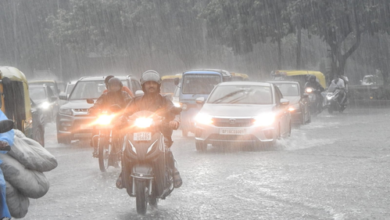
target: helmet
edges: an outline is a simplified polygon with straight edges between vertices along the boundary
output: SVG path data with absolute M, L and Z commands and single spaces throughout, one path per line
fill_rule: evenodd
M 158 83 L 160 86 L 161 82 L 161 81 L 159 73 L 153 70 L 149 70 L 145 72 L 144 72 L 141 77 L 140 81 L 141 85 L 145 85 L 143 84 L 148 81 L 152 81 Z
M 120 79 L 113 77 L 110 80 L 109 78 L 108 85 L 108 90 L 112 92 L 116 92 L 122 89 L 123 85 Z
M 308 81 L 313 82 L 317 81 L 316 80 L 316 77 L 314 75 L 310 75 L 308 78 Z
M 113 75 L 110 75 L 106 76 L 106 77 L 104 81 L 105 84 L 107 85 L 110 79 L 114 77 Z

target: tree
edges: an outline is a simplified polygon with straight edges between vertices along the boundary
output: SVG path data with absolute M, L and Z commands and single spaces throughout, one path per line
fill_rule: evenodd
M 326 42 L 330 49 L 332 64 L 332 68 L 331 77 L 335 74 L 343 74 L 347 60 L 356 50 L 359 46 L 361 41 L 361 34 L 368 33 L 372 35 L 381 31 L 388 31 L 389 23 L 389 2 L 384 0 L 329 0 L 325 1 L 321 0 L 295 0 L 295 3 L 300 10 L 306 12 L 302 15 L 305 22 L 304 27 L 308 29 L 311 33 L 320 36 Z

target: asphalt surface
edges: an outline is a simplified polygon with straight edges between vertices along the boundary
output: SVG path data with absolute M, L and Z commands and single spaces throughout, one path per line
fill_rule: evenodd
M 184 181 L 182 187 L 174 191 L 167 199 L 160 201 L 158 210 L 149 209 L 145 216 L 137 215 L 135 208 L 135 199 L 128 196 L 126 192 L 115 187 L 115 181 L 120 170 L 111 167 L 107 173 L 100 173 L 97 159 L 92 158 L 92 150 L 88 142 L 74 142 L 70 145 L 60 145 L 56 143 L 55 124 L 48 124 L 46 136 L 46 148 L 58 159 L 59 165 L 55 170 L 45 173 L 51 184 L 50 190 L 44 197 L 30 200 L 29 211 L 24 220 L 112 219 L 276 219 L 387 219 L 390 215 L 390 187 L 388 183 L 390 178 L 390 148 L 389 144 L 390 110 L 388 104 L 376 104 L 372 106 L 365 104 L 349 106 L 344 113 L 330 115 L 325 111 L 313 119 L 310 124 L 294 127 L 290 138 L 280 140 L 274 148 L 250 151 L 233 147 L 227 149 L 211 147 L 206 153 L 197 153 L 193 136 L 183 138 L 180 131 L 176 131 L 173 136 L 175 142 L 172 148 Z

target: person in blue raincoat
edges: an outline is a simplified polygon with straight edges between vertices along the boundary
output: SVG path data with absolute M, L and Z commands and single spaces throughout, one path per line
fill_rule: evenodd
M 7 218 L 11 219 L 11 215 L 8 208 L 6 201 L 6 185 L 3 173 L 1 169 L 0 170 L 0 190 L 1 194 L 0 203 L 0 219 L 7 219 Z M 5 146 L 7 145 L 12 146 L 14 141 L 14 131 L 12 128 L 11 130 L 4 133 L 0 133 L 0 146 Z M 8 119 L 4 113 L 0 110 L 0 121 L 2 120 L 6 120 Z M 0 153 L 4 154 L 8 153 L 5 151 L 0 151 Z M 1 159 L 0 161 L 0 165 L 2 163 Z

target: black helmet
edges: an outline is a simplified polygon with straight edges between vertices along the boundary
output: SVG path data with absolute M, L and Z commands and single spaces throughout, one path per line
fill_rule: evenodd
M 105 84 L 107 85 L 110 79 L 114 77 L 113 75 L 110 75 L 106 76 L 106 77 L 104 81 Z
M 113 77 L 110 80 L 109 78 L 108 85 L 108 90 L 112 92 L 116 92 L 122 89 L 123 85 L 120 79 Z
M 308 81 L 313 82 L 317 81 L 316 80 L 316 77 L 313 75 L 309 75 Z
M 152 81 L 158 83 L 159 85 L 161 84 L 161 80 L 160 76 L 158 72 L 153 70 L 147 70 L 149 71 L 144 72 L 141 77 L 140 81 L 141 85 L 144 85 L 145 82 Z

